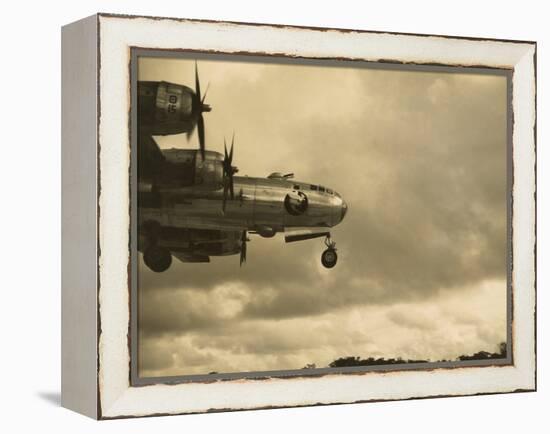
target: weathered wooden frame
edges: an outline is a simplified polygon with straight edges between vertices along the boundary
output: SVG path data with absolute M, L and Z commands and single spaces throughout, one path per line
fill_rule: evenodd
M 99 14 L 63 27 L 63 140 L 62 341 L 62 405 L 97 419 L 139 416 L 373 401 L 536 390 L 536 347 L 535 342 L 536 292 L 535 264 L 536 246 L 536 44 L 532 42 L 510 41 L 249 24 L 122 16 Z M 252 379 L 133 386 L 131 381 L 130 300 L 131 273 L 130 234 L 130 57 L 132 46 L 151 49 L 274 55 L 318 59 L 351 59 L 398 64 L 434 65 L 507 69 L 512 71 L 513 148 L 512 223 L 512 259 L 511 276 L 513 292 L 512 364 L 501 365 L 383 372 L 351 372 L 346 375 L 330 373 L 308 377 Z

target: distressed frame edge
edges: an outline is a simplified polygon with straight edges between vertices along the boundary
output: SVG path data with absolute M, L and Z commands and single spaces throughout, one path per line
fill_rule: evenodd
M 479 394 L 508 393 L 518 391 L 532 391 L 536 390 L 536 337 L 535 335 L 534 346 L 534 357 L 533 382 L 531 383 L 530 379 L 526 379 L 525 387 L 519 387 L 513 390 L 508 390 L 500 392 L 484 392 Z M 536 43 L 527 43 L 522 60 L 528 57 L 527 62 L 532 56 L 534 64 L 533 76 L 527 77 L 533 85 L 534 95 L 536 99 Z M 116 414 L 116 409 L 110 408 L 104 412 L 112 414 L 105 414 L 103 418 L 135 417 L 140 416 L 146 416 L 150 414 Z M 532 145 L 534 153 L 535 165 L 532 170 L 536 170 L 536 105 L 534 105 L 532 114 L 533 116 L 533 138 Z M 288 406 L 294 407 L 299 406 L 336 404 L 345 402 L 340 402 L 328 403 L 320 402 L 315 404 L 295 405 L 297 404 L 277 405 L 266 407 L 256 407 L 259 408 L 278 408 Z M 420 399 L 435 396 L 443 396 L 445 395 L 427 395 L 407 398 L 394 398 L 397 399 Z M 536 322 L 536 276 L 533 276 L 534 280 L 534 286 L 535 308 L 533 315 Z M 533 254 L 536 255 L 536 215 L 535 213 L 534 230 L 534 245 Z M 176 413 L 171 412 L 165 413 L 155 413 L 155 415 L 166 414 L 181 414 L 196 413 L 196 411 L 184 411 Z M 388 399 L 367 399 L 369 400 L 349 401 L 350 402 L 366 402 L 379 401 Z M 214 411 L 228 411 L 233 409 L 224 408 L 222 409 L 208 409 L 207 412 Z M 459 396 L 474 395 L 478 393 L 470 393 L 457 395 L 451 394 L 446 396 Z M 280 26 L 283 27 L 291 27 L 295 30 L 305 28 L 290 26 Z M 254 408 L 236 408 L 232 410 L 246 410 Z M 536 208 L 536 196 L 533 196 L 533 202 Z M 534 193 L 536 194 L 536 176 L 535 178 Z M 514 111 L 515 120 L 518 120 L 515 111 Z M 514 74 L 513 82 L 515 82 L 516 74 Z M 450 39 L 460 39 L 458 38 L 450 37 Z M 512 142 L 516 145 L 516 139 Z M 108 410 L 114 410 L 114 414 Z M 431 35 L 419 35 L 422 36 L 433 36 Z M 504 42 L 501 40 L 495 40 L 499 42 Z M 529 271 L 536 271 L 534 268 Z M 519 60 L 515 66 L 519 65 Z M 183 21 L 192 21 L 190 20 L 180 20 Z M 487 40 L 481 38 L 478 40 Z M 98 346 L 98 352 L 101 350 Z M 214 22 L 218 24 L 222 22 Z M 132 18 L 139 18 L 137 17 L 129 17 Z M 364 32 L 367 33 L 374 33 L 372 32 Z M 152 17 L 145 17 L 150 19 Z
M 98 203 L 97 188 L 99 184 L 98 167 L 98 138 L 97 129 L 99 100 L 97 62 L 99 52 L 97 43 L 99 18 L 97 14 L 61 27 L 62 58 L 61 62 L 62 76 L 61 80 L 62 118 L 61 131 L 62 159 L 62 227 L 61 312 L 61 406 L 95 419 L 100 419 L 97 342 L 98 336 L 98 262 L 97 241 Z
M 271 27 L 277 29 L 283 29 L 310 30 L 324 32 L 331 31 L 345 33 L 356 33 L 383 34 L 400 36 L 429 37 L 446 38 L 471 41 L 480 41 L 499 42 L 521 44 L 536 44 L 536 41 L 532 40 L 503 39 L 491 37 L 484 37 L 464 36 L 422 33 L 373 30 L 356 29 L 336 27 L 327 27 L 304 25 L 295 25 L 260 22 L 253 22 L 225 20 L 220 20 L 200 18 L 184 18 L 161 16 L 138 15 L 103 12 L 98 12 L 97 17 L 104 18 L 139 19 L 142 18 L 162 21 L 162 20 L 179 22 L 217 24 L 222 24 L 242 26 L 263 27 Z

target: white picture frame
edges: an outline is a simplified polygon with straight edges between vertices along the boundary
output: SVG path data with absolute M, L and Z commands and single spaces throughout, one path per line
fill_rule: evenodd
M 62 136 L 63 147 L 62 334 L 62 406 L 98 419 L 347 403 L 536 390 L 536 343 L 535 338 L 536 276 L 536 43 L 527 41 L 512 41 L 250 24 L 99 14 L 63 27 L 62 44 L 63 63 Z M 180 50 L 229 54 L 284 55 L 292 58 L 329 59 L 342 58 L 381 63 L 493 68 L 509 70 L 511 75 L 513 116 L 511 165 L 513 169 L 511 213 L 511 286 L 513 295 L 510 363 L 497 366 L 475 366 L 383 372 L 372 371 L 278 378 L 160 384 L 132 385 L 130 371 L 131 360 L 130 223 L 130 73 L 132 47 L 162 50 Z

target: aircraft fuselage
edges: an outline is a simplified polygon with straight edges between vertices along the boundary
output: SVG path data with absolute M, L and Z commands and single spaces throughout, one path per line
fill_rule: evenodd
M 216 189 L 198 189 L 194 186 L 167 189 L 154 192 L 142 192 L 141 199 L 140 207 L 140 221 L 155 220 L 163 226 L 198 229 L 247 230 L 268 233 L 269 231 L 280 232 L 292 227 L 332 227 L 340 223 L 346 212 L 347 206 L 339 194 L 328 188 L 291 179 L 246 177 L 234 176 L 234 200 L 227 200 L 226 211 L 222 212 L 223 184 Z

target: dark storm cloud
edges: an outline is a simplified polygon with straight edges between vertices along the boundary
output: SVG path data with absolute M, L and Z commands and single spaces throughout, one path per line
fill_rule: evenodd
M 167 273 L 155 274 L 140 266 L 140 289 L 145 300 L 139 327 L 148 335 L 209 331 L 214 337 L 243 320 L 310 318 L 333 312 L 346 316 L 346 310 L 361 305 L 390 306 L 396 302 L 419 303 L 437 296 L 441 291 L 460 292 L 467 286 L 492 279 L 506 279 L 506 83 L 504 77 L 480 75 L 397 71 L 226 64 L 203 61 L 200 74 L 213 82 L 207 98 L 214 108 L 207 118 L 207 141 L 214 150 L 234 128 L 238 134 L 235 158 L 241 173 L 261 177 L 275 171 L 294 172 L 298 179 L 330 186 L 341 193 L 350 206 L 345 220 L 333 230 L 340 261 L 334 270 L 323 270 L 319 263 L 322 240 L 285 245 L 281 237 L 268 240 L 255 237 L 249 245 L 247 265 L 239 269 L 238 257 L 213 258 L 211 264 L 174 264 Z M 149 67 L 147 79 L 183 80 L 172 78 L 184 71 L 193 73 L 192 64 L 172 61 L 168 67 Z M 235 310 L 221 314 L 222 300 L 208 298 L 224 284 L 240 288 Z M 191 146 L 180 136 L 158 139 L 162 146 Z M 269 340 L 276 348 L 276 338 Z
M 389 306 L 360 305 L 320 315 L 280 319 L 243 319 L 235 316 L 236 321 L 214 322 L 211 328 L 194 328 L 185 332 L 160 335 L 150 334 L 143 337 L 141 341 L 144 357 L 141 365 L 146 375 L 175 375 L 183 373 L 230 372 L 249 370 L 291 369 L 300 368 L 310 362 L 322 368 L 339 357 L 355 355 L 381 357 L 427 358 L 432 360 L 453 359 L 463 354 L 471 354 L 482 349 L 496 352 L 498 343 L 504 341 L 505 329 L 494 324 L 504 324 L 505 310 L 505 288 L 500 281 L 489 281 L 449 294 L 443 294 L 415 303 L 399 303 Z M 226 310 L 222 295 L 209 293 L 203 299 L 225 315 L 238 313 L 238 303 Z M 234 303 L 237 299 L 241 304 L 249 296 L 249 292 L 234 288 L 223 295 Z

